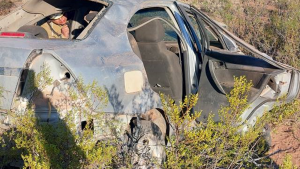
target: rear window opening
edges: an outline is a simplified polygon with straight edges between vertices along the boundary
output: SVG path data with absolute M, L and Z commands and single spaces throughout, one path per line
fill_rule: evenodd
M 106 10 L 109 5 L 109 3 L 103 1 L 87 0 L 73 0 L 71 3 L 70 0 L 63 0 L 59 1 L 53 0 L 48 0 L 47 3 L 44 1 L 34 1 L 32 0 L 27 3 L 14 12 L 11 13 L 2 19 L 0 21 L 1 28 L 0 29 L 0 37 L 32 38 L 43 39 L 83 39 L 88 36 L 95 24 L 93 23 L 98 21 L 102 13 Z

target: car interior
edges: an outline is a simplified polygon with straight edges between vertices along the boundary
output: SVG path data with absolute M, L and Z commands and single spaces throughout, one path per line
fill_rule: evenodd
M 182 52 L 180 38 L 175 34 L 177 33 L 166 27 L 165 23 L 154 17 L 159 17 L 171 22 L 172 21 L 163 9 L 153 8 L 148 8 L 137 12 L 132 18 L 128 25 L 129 37 L 133 50 L 143 62 L 148 78 L 150 84 L 153 90 L 158 93 L 162 93 L 169 96 L 177 102 L 181 100 L 185 95 L 184 91 L 185 84 L 183 80 L 183 65 L 181 64 Z M 225 104 L 226 100 L 226 96 L 232 89 L 234 85 L 234 77 L 246 76 L 247 80 L 251 81 L 253 85 L 249 92 L 248 99 L 250 103 L 257 98 L 273 76 L 278 73 L 278 69 L 256 58 L 235 53 L 225 50 L 216 32 L 206 24 L 205 26 L 207 35 L 210 42 L 210 46 L 211 50 L 207 53 L 207 59 L 203 65 L 205 65 L 200 79 L 201 93 L 204 96 L 213 96 L 215 103 L 220 103 Z M 213 110 L 212 106 L 216 106 L 215 104 L 207 103 L 207 99 L 202 99 L 196 106 L 196 110 L 203 110 L 207 113 Z M 174 34 L 175 35 L 168 39 L 167 37 Z
M 158 93 L 162 93 L 169 96 L 177 102 L 182 101 L 183 91 L 183 78 L 181 60 L 181 55 L 179 39 L 176 33 L 170 28 L 166 28 L 167 26 L 160 20 L 153 20 L 147 23 L 146 22 L 157 16 L 167 20 L 171 20 L 166 12 L 163 8 L 151 8 L 147 9 L 144 9 L 136 13 L 131 20 L 128 27 L 143 25 L 128 33 L 129 40 L 133 50 L 141 59 L 144 65 L 148 78 L 150 84 L 153 90 Z
M 41 1 L 33 0 L 23 5 L 21 10 L 19 11 L 19 15 L 25 14 L 19 18 L 15 18 L 17 14 L 12 13 L 1 21 L 0 22 L 3 27 L 1 31 L 14 32 L 22 32 L 26 33 L 26 37 L 44 39 L 48 39 L 48 34 L 41 25 L 49 21 L 52 14 L 61 13 L 68 18 L 67 22 L 70 32 L 69 39 L 83 39 L 89 32 L 89 31 L 93 26 L 93 22 L 96 22 L 101 13 L 105 10 L 108 4 L 106 2 L 89 0 L 79 0 L 73 1 L 69 3 L 65 3 L 66 1 L 49 0 L 45 1 Z

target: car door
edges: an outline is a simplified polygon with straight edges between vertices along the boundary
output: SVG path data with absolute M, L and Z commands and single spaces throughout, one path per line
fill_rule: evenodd
M 208 118 L 209 113 L 215 113 L 214 120 L 218 122 L 218 111 L 222 105 L 226 105 L 228 104 L 226 96 L 233 88 L 234 82 L 234 77 L 245 76 L 247 80 L 252 82 L 253 86 L 250 90 L 248 101 L 250 104 L 250 108 L 245 111 L 242 116 L 242 120 L 251 120 L 256 116 L 261 116 L 266 110 L 270 110 L 274 104 L 277 98 L 281 97 L 286 94 L 292 98 L 296 97 L 299 90 L 299 74 L 297 71 L 281 66 L 265 58 L 264 59 L 242 54 L 236 52 L 232 52 L 224 46 L 222 50 L 215 50 L 209 46 L 210 43 L 205 26 L 210 24 L 204 20 L 199 11 L 195 8 L 192 8 L 176 3 L 181 13 L 185 18 L 188 24 L 195 32 L 199 31 L 201 36 L 201 44 L 204 49 L 200 56 L 202 61 L 200 68 L 199 87 L 198 91 L 199 95 L 199 100 L 194 109 L 198 111 L 202 110 L 202 114 L 199 120 L 204 121 Z M 196 27 L 191 24 L 193 19 L 197 22 L 198 27 Z M 212 27 L 213 30 L 217 32 L 218 28 Z M 222 41 L 222 35 L 217 37 Z M 224 41 L 220 44 L 224 45 Z

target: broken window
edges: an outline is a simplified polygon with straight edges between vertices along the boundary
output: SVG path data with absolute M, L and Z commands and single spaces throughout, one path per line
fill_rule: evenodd
M 50 1 L 46 3 L 45 1 L 31 1 L 20 7 L 20 9 L 15 11 L 3 18 L 0 22 L 1 27 L 0 30 L 1 32 L 5 32 L 7 36 L 11 37 L 16 35 L 15 32 L 22 32 L 15 37 L 29 38 L 50 39 L 82 39 L 86 37 L 91 31 L 90 30 L 95 26 L 94 22 L 98 21 L 101 15 L 105 10 L 109 4 L 106 2 L 101 1 L 83 0 L 79 0 L 75 2 L 71 2 L 68 0 L 62 1 Z

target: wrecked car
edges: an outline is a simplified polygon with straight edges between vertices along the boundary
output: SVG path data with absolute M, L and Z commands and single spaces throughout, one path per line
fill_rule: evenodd
M 116 0 L 31 0 L 26 3 L 0 20 L 0 84 L 4 92 L 1 98 L 1 114 L 12 109 L 16 98 L 24 97 L 24 87 L 28 81 L 28 71 L 39 73 L 43 64 L 48 63 L 54 83 L 42 91 L 42 96 L 35 103 L 35 111 L 41 121 L 55 122 L 60 117 L 54 106 L 60 101 L 54 99 L 81 76 L 86 83 L 95 80 L 106 89 L 108 97 L 108 104 L 102 109 L 105 113 L 121 120 L 125 127 L 129 125 L 132 119 L 137 118 L 141 121 L 148 121 L 159 127 L 162 136 L 161 141 L 169 132 L 169 126 L 165 119 L 165 115 L 162 108 L 159 92 L 169 96 L 177 103 L 183 100 L 186 95 L 199 93 L 199 100 L 194 110 L 204 110 L 198 120 L 205 121 L 210 113 L 217 112 L 221 105 L 227 105 L 226 95 L 233 87 L 234 77 L 243 76 L 253 83 L 248 99 L 250 104 L 249 108 L 243 113 L 241 118 L 249 124 L 255 124 L 256 119 L 275 105 L 278 98 L 285 96 L 288 101 L 293 99 L 299 94 L 299 73 L 295 68 L 275 61 L 228 31 L 194 6 L 170 0 L 132 0 L 128 1 Z M 68 17 L 69 38 L 51 38 L 41 25 L 49 21 L 49 17 L 58 13 L 62 13 Z M 241 52 L 240 47 L 247 51 L 248 55 Z M 50 96 L 52 107 L 47 104 Z M 162 152 L 157 152 L 155 156 L 162 156 Z M 218 121 L 218 113 L 213 118 Z

